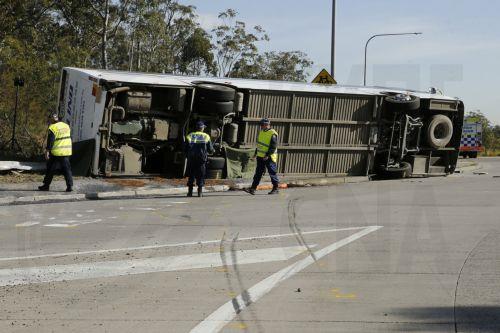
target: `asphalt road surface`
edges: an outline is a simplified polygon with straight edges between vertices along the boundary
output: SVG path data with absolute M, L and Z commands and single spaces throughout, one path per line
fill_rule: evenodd
M 482 159 L 482 176 L 471 172 L 446 177 L 372 182 L 359 184 L 286 190 L 277 196 L 268 196 L 264 191 L 253 197 L 240 192 L 209 194 L 204 199 L 177 197 L 167 199 L 121 200 L 0 207 L 0 332 L 500 332 L 500 177 L 500 159 Z

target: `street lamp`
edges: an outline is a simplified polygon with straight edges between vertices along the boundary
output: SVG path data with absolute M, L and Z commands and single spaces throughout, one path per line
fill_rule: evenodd
M 366 79 L 367 55 L 367 49 L 369 42 L 373 39 L 377 37 L 386 36 L 392 36 L 411 35 L 420 35 L 423 33 L 421 32 L 415 32 L 411 33 L 399 33 L 381 34 L 377 34 L 370 37 L 367 41 L 365 45 L 365 49 L 364 66 L 364 78 L 363 85 L 366 86 Z

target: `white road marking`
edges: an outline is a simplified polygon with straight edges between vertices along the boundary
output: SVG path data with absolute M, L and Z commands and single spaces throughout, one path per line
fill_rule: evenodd
M 94 210 L 87 210 L 85 212 L 89 213 L 93 213 L 96 211 Z
M 167 203 L 174 204 L 186 204 L 189 202 L 177 201 L 172 201 L 174 202 L 169 202 Z
M 19 227 L 28 227 L 40 224 L 39 222 L 25 222 L 23 223 L 17 224 L 14 226 Z
M 222 328 L 233 320 L 237 314 L 244 310 L 248 305 L 243 299 L 241 294 L 220 307 L 190 331 L 192 333 L 212 333 L 219 332 Z M 315 262 L 313 256 L 309 256 L 282 269 L 256 284 L 246 291 L 253 304 L 259 300 L 259 299 L 268 293 L 276 286 L 287 279 L 306 268 L 310 265 Z M 333 243 L 321 249 L 314 252 L 315 257 L 318 260 L 338 249 L 364 236 L 381 228 L 381 226 L 371 226 L 339 241 Z M 235 310 L 235 302 L 237 303 L 239 309 Z
M 56 253 L 48 254 L 17 257 L 8 257 L 0 258 L 0 261 L 21 260 L 34 259 L 52 257 L 70 256 L 75 255 L 96 254 L 142 250 L 160 249 L 163 248 L 187 246 L 197 245 L 214 244 L 220 243 L 220 239 L 218 240 L 196 241 L 183 243 L 165 244 L 145 246 L 124 248 L 120 248 L 100 250 L 84 251 L 76 252 Z M 311 234 L 330 233 L 328 232 L 349 231 L 365 229 L 368 227 L 353 227 L 308 231 L 302 232 L 303 235 Z M 284 234 L 276 234 L 260 236 L 255 236 L 242 238 L 238 238 L 238 241 L 243 241 L 276 238 L 295 236 L 297 234 L 291 233 Z
M 155 211 L 159 209 L 147 207 L 133 207 L 127 208 L 121 207 L 118 209 L 123 210 L 130 210 L 147 211 Z
M 76 217 L 83 217 L 83 215 L 81 214 L 76 214 Z
M 68 227 L 75 227 L 81 225 L 91 224 L 98 223 L 104 221 L 101 219 L 94 219 L 92 220 L 74 220 L 62 221 L 63 223 L 47 224 L 43 226 L 48 227 L 65 228 Z
M 150 273 L 209 268 L 225 266 L 218 251 L 214 253 L 207 253 L 155 258 L 96 262 L 66 265 L 58 265 L 39 267 L 30 267 L 7 269 L 0 269 L 0 286 L 9 286 L 75 280 L 123 276 Z M 294 247 L 272 248 L 249 250 L 241 250 L 235 251 L 236 259 L 234 263 L 232 256 L 228 256 L 226 265 L 262 263 L 287 260 L 307 250 L 304 246 L 292 246 Z
M 75 224 L 76 225 L 82 225 L 98 223 L 104 221 L 101 219 L 94 219 L 92 220 L 80 221 Z

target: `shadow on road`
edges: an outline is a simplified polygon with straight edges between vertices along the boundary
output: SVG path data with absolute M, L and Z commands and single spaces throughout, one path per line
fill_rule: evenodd
M 390 313 L 407 318 L 407 327 L 402 323 L 404 332 L 423 332 L 428 330 L 427 325 L 414 325 L 419 322 L 426 323 L 438 323 L 455 325 L 455 332 L 474 332 L 495 333 L 500 332 L 500 306 L 459 306 L 455 308 L 451 306 L 449 307 L 416 307 L 393 310 Z

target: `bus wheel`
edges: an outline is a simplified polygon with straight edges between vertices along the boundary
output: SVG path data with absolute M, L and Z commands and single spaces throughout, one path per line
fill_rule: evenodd
M 451 119 L 444 115 L 436 115 L 431 118 L 427 130 L 427 140 L 430 146 L 437 149 L 440 148 L 444 148 L 450 141 L 452 137 L 453 133 L 453 125 Z
M 207 169 L 212 169 L 210 170 L 219 169 L 223 169 L 225 165 L 225 158 L 223 157 L 208 157 Z
M 214 114 L 214 113 L 227 115 L 226 114 L 233 112 L 234 106 L 234 102 L 230 101 L 222 102 L 218 101 L 206 100 L 200 100 L 198 103 L 198 110 L 201 112 Z
M 234 101 L 236 92 L 235 89 L 225 86 L 221 85 L 204 83 L 205 84 L 200 84 L 196 85 L 196 97 L 199 99 L 204 99 L 214 101 L 223 102 Z
M 410 163 L 406 162 L 400 162 L 400 163 L 399 167 L 392 167 L 385 169 L 385 174 L 386 174 L 388 178 L 394 179 L 407 178 L 411 177 L 412 173 L 412 168 Z
M 385 101 L 388 105 L 388 109 L 394 111 L 405 112 L 418 110 L 420 107 L 420 98 L 412 95 L 399 94 L 393 95 L 385 97 Z

